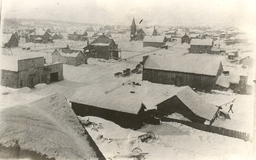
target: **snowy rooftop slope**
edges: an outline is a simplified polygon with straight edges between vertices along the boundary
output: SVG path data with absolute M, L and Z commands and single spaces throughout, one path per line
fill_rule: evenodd
M 165 36 L 145 36 L 143 40 L 143 42 L 156 42 L 160 43 L 164 42 Z
M 104 45 L 102 44 L 109 45 L 112 41 L 113 40 L 104 35 L 100 35 L 100 36 L 90 43 L 90 45 L 100 45 L 98 44 Z
M 60 54 L 61 56 L 66 57 L 77 57 L 80 52 L 81 51 L 75 51 L 71 53 L 67 53 L 62 51 L 61 49 L 57 49 L 57 50 Z
M 72 96 L 71 101 L 74 102 L 85 104 L 97 107 L 109 109 L 124 112 L 135 114 L 137 114 L 140 108 L 142 103 L 141 99 L 142 99 L 141 95 L 143 95 L 139 92 L 137 92 L 139 86 L 137 87 L 132 88 L 132 87 L 128 85 L 116 86 L 109 87 L 107 88 L 103 86 L 94 86 L 92 85 L 85 88 L 80 89 Z M 133 91 L 136 93 L 131 93 L 129 92 Z
M 190 73 L 201 74 L 205 75 L 216 76 L 221 63 L 219 56 L 204 54 L 186 54 L 188 55 L 176 56 L 173 57 L 171 56 L 166 57 L 162 56 L 149 56 L 145 63 L 144 68 L 149 69 L 163 70 L 179 72 Z
M 223 74 L 219 76 L 216 82 L 216 84 L 218 84 L 220 86 L 227 88 L 229 88 L 230 84 L 229 80 L 229 76 L 226 76 Z
M 212 46 L 213 42 L 213 40 L 211 39 L 192 39 L 190 43 L 190 45 L 203 45 Z
M 74 102 L 90 105 L 97 107 L 109 109 L 128 113 L 137 114 L 143 103 L 147 109 L 156 109 L 156 105 L 170 97 L 174 95 L 179 91 L 185 87 L 165 86 L 167 85 L 148 83 L 150 82 L 142 82 L 141 86 L 131 85 L 120 85 L 110 84 L 111 87 L 104 86 L 104 84 L 95 86 L 92 85 L 79 90 L 72 96 L 71 101 Z
M 203 99 L 195 92 L 189 87 L 187 85 L 187 87 L 183 89 L 179 92 L 178 92 L 176 96 L 189 108 L 190 108 L 192 112 L 193 112 L 197 115 L 206 119 L 211 120 L 218 109 L 215 105 L 208 103 Z
M 7 146 L 11 145 L 12 140 L 19 140 L 19 144 L 21 147 L 21 149 L 26 149 L 48 155 L 50 157 L 54 157 L 57 159 L 89 159 L 93 158 L 97 159 L 101 154 L 97 147 L 91 138 L 86 130 L 82 127 L 77 118 L 64 97 L 59 94 L 54 94 L 26 105 L 21 105 L 13 107 L 8 108 L 1 110 L 0 123 L 1 123 L 0 132 L 0 143 Z

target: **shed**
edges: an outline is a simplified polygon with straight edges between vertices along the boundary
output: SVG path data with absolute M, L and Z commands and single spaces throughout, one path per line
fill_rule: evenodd
M 157 110 L 162 112 L 167 115 L 169 114 L 176 113 L 174 112 L 181 114 L 185 117 L 189 119 L 193 122 L 200 123 L 205 123 L 205 121 L 209 121 L 213 123 L 219 109 L 219 108 L 212 104 L 206 102 L 189 87 L 185 87 L 174 95 L 169 97 L 169 98 L 162 102 L 158 104 L 157 105 Z

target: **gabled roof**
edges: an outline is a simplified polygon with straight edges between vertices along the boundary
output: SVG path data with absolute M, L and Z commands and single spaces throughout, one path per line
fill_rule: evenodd
M 190 43 L 190 45 L 201 45 L 212 46 L 213 44 L 213 40 L 211 39 L 192 39 Z
M 123 112 L 134 114 L 138 114 L 142 104 L 148 109 L 156 109 L 156 105 L 160 103 L 170 97 L 174 95 L 184 87 L 179 87 L 168 85 L 168 86 L 161 84 L 156 84 L 148 82 L 142 82 L 140 86 L 130 85 L 126 85 L 128 84 L 122 85 L 113 83 L 109 83 L 107 87 L 105 84 L 96 84 L 84 87 L 78 90 L 71 98 L 71 102 L 74 102 L 89 105 L 96 107 Z
M 176 95 L 182 102 L 185 105 L 194 113 L 199 116 L 204 118 L 208 120 L 212 120 L 212 119 L 217 111 L 218 109 L 215 105 L 208 103 L 195 92 L 189 87 L 187 85 L 187 87 L 177 93 Z
M 200 74 L 205 75 L 216 76 L 218 72 L 218 70 L 221 64 L 220 57 L 220 56 L 205 54 L 186 54 L 188 55 L 174 56 L 159 56 L 157 55 L 149 56 L 146 61 L 144 65 L 144 68 L 148 69 L 161 70 L 178 72 L 189 73 Z
M 61 49 L 56 49 L 56 51 L 58 51 L 61 56 L 66 57 L 73 57 L 73 58 L 78 56 L 80 52 L 83 56 L 85 54 L 81 53 L 83 52 L 78 50 L 74 50 L 63 48 Z
M 145 36 L 143 40 L 143 42 L 150 42 L 163 43 L 165 40 L 165 36 Z
M 113 40 L 104 35 L 100 35 L 100 36 L 90 43 L 90 45 L 101 45 L 105 46 L 110 45 L 110 44 Z

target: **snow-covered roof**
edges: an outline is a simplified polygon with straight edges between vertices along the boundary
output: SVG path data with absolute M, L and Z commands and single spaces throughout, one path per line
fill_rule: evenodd
M 208 75 L 212 76 L 216 76 L 221 63 L 220 58 L 221 57 L 216 55 L 202 54 L 186 54 L 188 55 L 176 56 L 159 56 L 157 55 L 149 56 L 146 61 L 144 65 L 144 68 L 149 69 L 162 70 L 179 72 L 190 73 Z
M 42 38 L 41 37 L 37 37 L 37 38 L 34 39 L 36 40 L 42 40 Z
M 94 43 L 90 45 L 99 46 L 109 46 L 109 44 L 103 43 Z
M 192 39 L 190 43 L 190 45 L 203 45 L 212 46 L 213 42 L 213 40 L 211 39 Z
M 165 39 L 165 36 L 145 36 L 143 40 L 143 42 L 152 42 L 163 43 Z
M 212 120 L 212 119 L 217 111 L 218 109 L 215 105 L 208 103 L 195 92 L 189 87 L 187 86 L 176 94 L 176 95 L 182 102 L 184 104 L 194 113 L 199 116 L 204 118 L 208 120 Z
M 140 109 L 142 104 L 148 109 L 156 109 L 156 105 L 160 103 L 168 98 L 173 96 L 179 91 L 185 87 L 168 86 L 161 84 L 155 84 L 148 82 L 142 82 L 140 86 L 133 85 L 129 85 L 125 84 L 125 85 L 116 84 L 112 83 L 107 86 L 105 84 L 91 85 L 80 89 L 72 96 L 71 101 L 72 102 L 80 103 L 97 107 L 102 108 L 108 109 L 135 114 L 137 114 Z
M 11 141 L 18 138 L 20 142 L 27 142 L 19 144 L 21 148 L 27 148 L 28 150 L 35 151 L 41 154 L 45 154 L 50 157 L 54 157 L 57 159 L 79 159 L 82 157 L 85 159 L 98 159 L 101 153 L 98 148 L 79 121 L 77 117 L 71 108 L 65 97 L 59 94 L 53 94 L 51 95 L 28 104 L 24 104 L 12 107 L 8 107 L 0 112 L 1 118 L 1 127 L 8 127 L 10 130 L 2 129 L 0 130 L 1 140 L 5 145 L 10 145 Z M 29 95 L 33 97 L 35 95 Z M 41 143 L 37 142 L 41 141 Z
M 229 76 L 226 76 L 222 74 L 222 75 L 219 76 L 216 82 L 217 85 L 227 88 L 229 88 L 230 84 L 229 80 Z

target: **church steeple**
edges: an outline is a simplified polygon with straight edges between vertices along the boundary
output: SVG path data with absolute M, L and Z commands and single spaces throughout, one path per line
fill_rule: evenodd
M 134 17 L 133 19 L 131 27 L 132 26 L 136 26 Z
M 134 17 L 132 22 L 131 29 L 131 36 L 130 34 L 131 39 L 129 40 L 135 40 L 136 38 L 136 27 L 135 20 Z

